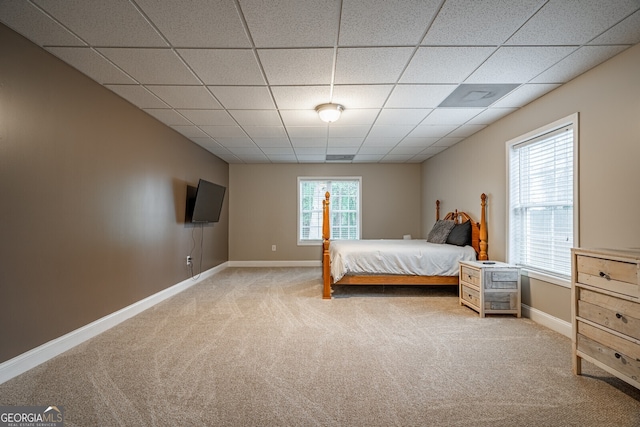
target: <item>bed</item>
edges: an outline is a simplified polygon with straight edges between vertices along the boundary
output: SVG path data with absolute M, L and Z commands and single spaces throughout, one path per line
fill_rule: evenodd
M 322 256 L 323 278 L 323 299 L 332 299 L 332 285 L 458 285 L 458 261 L 463 260 L 487 260 L 486 198 L 485 194 L 481 194 L 481 222 L 474 222 L 467 213 L 460 211 L 449 212 L 440 220 L 440 202 L 436 200 L 436 223 L 428 238 L 431 242 L 424 239 L 339 240 L 330 241 L 330 217 L 329 213 L 330 195 L 328 191 L 323 202 L 323 251 Z M 470 228 L 470 244 L 464 244 L 458 241 L 453 244 L 444 243 L 441 235 L 446 234 L 445 238 L 464 229 Z M 450 230 L 436 230 L 440 226 Z

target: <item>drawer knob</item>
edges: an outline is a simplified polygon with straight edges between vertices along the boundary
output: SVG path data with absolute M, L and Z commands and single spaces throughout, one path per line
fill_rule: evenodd
M 618 313 L 615 314 L 616 318 L 621 319 L 623 317 L 622 314 Z
M 599 273 L 600 277 L 602 277 L 606 279 L 607 280 L 611 280 L 610 275 L 604 272 L 600 271 Z
M 617 359 L 620 359 L 621 357 L 621 355 L 620 354 L 616 352 L 615 354 L 614 354 Z

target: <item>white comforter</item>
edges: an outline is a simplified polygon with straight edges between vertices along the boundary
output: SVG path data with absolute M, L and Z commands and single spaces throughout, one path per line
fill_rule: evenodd
M 458 275 L 458 262 L 462 260 L 476 260 L 475 250 L 470 246 L 461 247 L 453 245 L 428 243 L 424 240 L 332 240 L 330 244 L 331 272 L 334 281 L 338 281 L 346 274 L 362 275 L 369 274 L 388 274 L 434 276 L 453 276 Z

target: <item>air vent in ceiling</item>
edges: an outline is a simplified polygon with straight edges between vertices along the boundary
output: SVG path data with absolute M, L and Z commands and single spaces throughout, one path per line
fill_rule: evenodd
M 347 155 L 331 154 L 327 154 L 326 157 L 326 161 L 343 162 L 348 162 L 353 160 L 355 156 L 356 155 Z
M 461 108 L 478 108 L 487 107 L 519 86 L 519 84 L 460 84 L 438 107 Z

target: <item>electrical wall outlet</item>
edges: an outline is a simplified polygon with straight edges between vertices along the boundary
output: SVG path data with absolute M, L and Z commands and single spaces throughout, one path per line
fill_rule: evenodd
M 186 258 L 187 266 L 191 266 L 192 264 L 192 258 L 191 256 L 187 256 Z
M 272 245 L 271 249 L 272 251 L 276 251 L 276 245 L 274 245 L 276 244 Z

